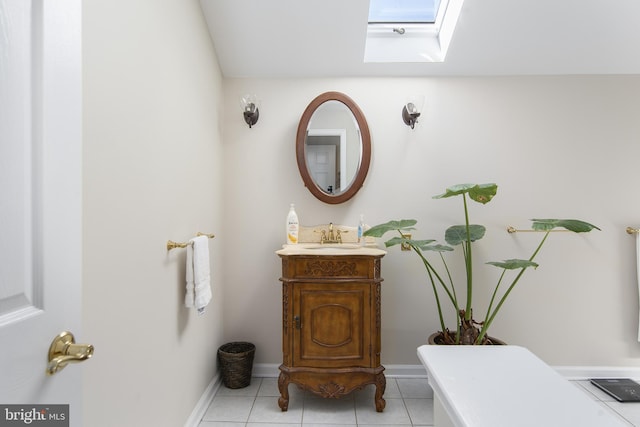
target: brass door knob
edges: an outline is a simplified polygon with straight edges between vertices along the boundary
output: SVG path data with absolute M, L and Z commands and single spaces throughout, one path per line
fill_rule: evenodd
M 68 363 L 77 363 L 88 359 L 92 357 L 95 348 L 89 344 L 76 344 L 74 336 L 71 332 L 66 331 L 61 333 L 53 339 L 49 349 L 48 357 L 47 374 L 52 375 L 58 372 L 66 367 Z

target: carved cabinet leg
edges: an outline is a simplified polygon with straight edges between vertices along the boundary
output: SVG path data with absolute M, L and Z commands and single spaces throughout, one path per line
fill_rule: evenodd
M 382 397 L 385 391 L 386 387 L 386 380 L 385 375 L 381 373 L 376 375 L 376 379 L 375 386 L 376 384 L 375 400 L 376 412 L 383 412 L 386 405 L 386 400 Z
M 278 385 L 279 391 L 281 395 L 278 400 L 278 404 L 280 408 L 283 412 L 288 410 L 289 398 L 288 388 L 289 382 L 289 375 L 281 372 L 278 379 Z

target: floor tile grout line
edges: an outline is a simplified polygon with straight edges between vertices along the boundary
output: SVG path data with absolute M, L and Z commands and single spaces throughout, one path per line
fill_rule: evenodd
M 303 392 L 303 394 L 301 400 L 302 409 L 301 412 L 301 421 L 300 425 L 303 426 L 304 426 L 304 414 L 305 406 L 308 396 L 308 395 L 305 389 Z
M 358 419 L 358 414 L 357 407 L 358 403 L 356 398 L 354 396 L 353 401 L 353 405 L 354 415 L 356 426 L 356 427 L 359 426 Z
M 247 416 L 244 422 L 244 426 L 246 427 L 249 422 L 253 410 L 255 406 L 256 400 L 259 393 L 259 391 L 262 385 L 262 378 L 258 378 L 260 383 L 256 388 L 255 394 L 251 395 L 247 395 L 246 397 L 253 398 L 252 402 L 251 407 L 248 412 Z M 237 395 L 239 396 L 229 396 L 231 397 L 238 398 L 243 396 Z M 257 377 L 252 377 L 251 381 L 255 381 Z M 217 397 L 218 392 L 214 397 L 215 400 L 216 395 Z
M 412 426 L 414 425 L 413 420 L 409 411 L 404 397 L 402 397 L 402 402 L 405 410 L 409 419 L 411 427 Z
M 256 402 L 260 389 L 262 386 L 263 379 L 261 377 L 259 386 L 257 387 L 255 395 L 253 397 L 253 402 L 251 406 L 251 408 L 247 417 L 247 419 L 245 422 L 245 427 L 246 427 L 249 422 L 252 413 L 255 407 Z
M 635 427 L 636 425 L 630 420 L 622 413 L 618 411 L 613 407 L 611 405 L 610 406 L 608 401 L 601 400 L 599 399 L 600 403 L 605 405 L 608 409 L 612 411 L 616 414 L 622 419 L 626 422 L 630 424 Z

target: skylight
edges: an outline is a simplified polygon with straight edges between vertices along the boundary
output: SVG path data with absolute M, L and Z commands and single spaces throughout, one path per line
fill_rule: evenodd
M 452 38 L 464 0 L 370 0 L 369 22 L 368 26 L 364 58 L 364 62 L 443 62 Z
M 370 0 L 369 23 L 429 23 L 434 24 L 438 8 L 440 4 L 440 0 Z

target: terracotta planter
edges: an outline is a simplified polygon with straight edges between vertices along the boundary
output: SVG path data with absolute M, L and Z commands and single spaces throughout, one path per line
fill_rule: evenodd
M 438 332 L 431 334 L 428 339 L 428 344 L 431 345 L 445 345 L 443 344 L 441 336 L 442 336 L 442 332 Z M 487 335 L 488 340 L 491 342 L 486 345 L 507 345 L 507 343 L 501 340 Z

